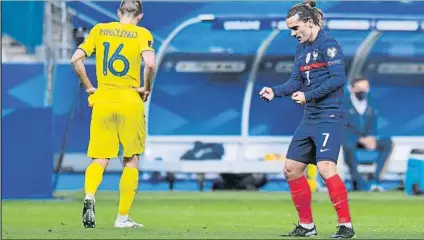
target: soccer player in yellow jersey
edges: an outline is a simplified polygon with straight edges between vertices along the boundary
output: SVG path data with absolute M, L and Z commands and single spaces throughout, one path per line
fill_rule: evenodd
M 89 104 L 93 108 L 90 129 L 90 140 L 87 154 L 92 160 L 85 173 L 85 195 L 83 213 L 83 225 L 87 228 L 95 228 L 95 194 L 102 180 L 103 173 L 107 166 L 109 159 L 117 157 L 120 143 L 123 147 L 124 167 L 119 185 L 120 197 L 118 213 L 114 226 L 119 228 L 140 227 L 144 226 L 131 220 L 128 215 L 138 187 L 139 174 L 138 170 L 139 156 L 144 152 L 146 132 L 144 114 L 144 103 L 147 99 L 151 90 L 155 67 L 155 56 L 152 48 L 153 38 L 151 34 L 146 28 L 136 26 L 143 16 L 141 1 L 129 0 L 123 0 L 117 12 L 120 22 L 100 23 L 93 27 L 85 41 L 78 48 L 72 57 L 72 65 L 79 78 L 85 86 Z M 98 87 L 94 88 L 88 77 L 83 63 L 84 59 L 96 52 L 96 71 Z M 140 87 L 140 72 L 142 59 L 144 62 L 144 87 Z

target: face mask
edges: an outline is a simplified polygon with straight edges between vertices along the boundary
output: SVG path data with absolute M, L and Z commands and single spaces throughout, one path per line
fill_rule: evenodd
M 361 92 L 356 92 L 355 95 L 357 99 L 361 101 L 367 98 L 368 92 L 360 91 Z

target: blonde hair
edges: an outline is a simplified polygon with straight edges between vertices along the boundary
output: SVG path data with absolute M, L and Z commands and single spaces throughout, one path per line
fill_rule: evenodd
M 143 8 L 142 4 L 140 0 L 123 0 L 120 5 L 119 10 L 122 15 L 128 15 L 133 17 L 137 17 L 139 15 L 143 13 Z

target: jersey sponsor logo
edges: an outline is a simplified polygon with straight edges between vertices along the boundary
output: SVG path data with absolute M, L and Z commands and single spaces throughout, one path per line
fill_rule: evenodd
M 329 61 L 327 62 L 327 66 L 331 66 L 339 64 L 343 63 L 342 62 L 341 60 L 336 60 L 334 61 Z
M 337 54 L 337 49 L 334 47 L 330 47 L 332 48 L 328 48 L 327 51 L 327 56 L 331 58 L 334 58 Z
M 318 69 L 326 66 L 327 65 L 323 62 L 317 62 L 303 66 L 300 67 L 300 71 L 304 72 L 307 71 L 314 69 Z

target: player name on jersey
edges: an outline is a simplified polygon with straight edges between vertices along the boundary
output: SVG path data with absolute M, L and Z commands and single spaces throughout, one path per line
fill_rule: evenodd
M 137 38 L 138 34 L 136 31 L 130 31 L 117 28 L 115 29 L 100 29 L 100 35 L 103 36 L 109 36 L 125 38 Z

